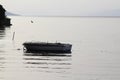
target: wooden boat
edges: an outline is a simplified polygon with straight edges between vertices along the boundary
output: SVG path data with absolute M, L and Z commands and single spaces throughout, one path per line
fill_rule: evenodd
M 57 43 L 53 43 L 39 42 L 26 42 L 22 44 L 24 45 L 24 49 L 25 50 L 28 52 L 46 52 L 59 53 L 71 53 L 72 44 L 71 46 L 71 44 Z

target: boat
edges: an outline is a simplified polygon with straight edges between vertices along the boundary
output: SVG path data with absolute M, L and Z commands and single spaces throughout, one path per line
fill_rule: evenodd
M 0 25 L 5 26 L 11 26 L 12 24 L 11 23 L 11 19 L 10 18 L 6 18 L 2 20 L 0 20 Z
M 2 7 L 4 6 L 0 5 L 0 26 L 11 26 L 11 19 L 7 17 L 5 13 L 6 13 L 6 10 Z
M 25 42 L 24 44 L 23 42 L 24 50 L 27 52 L 46 52 L 59 53 L 71 53 L 71 51 L 72 45 L 70 44 L 58 43 L 54 43 L 40 42 Z

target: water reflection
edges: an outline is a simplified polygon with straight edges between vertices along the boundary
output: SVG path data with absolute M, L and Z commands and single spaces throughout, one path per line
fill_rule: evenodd
M 6 64 L 5 59 L 6 61 L 5 57 L 5 53 L 6 41 L 5 43 L 6 39 L 5 41 L 6 33 L 6 29 L 10 27 L 2 26 L 0 26 L 0 76 L 1 74 L 0 79 L 1 80 L 5 78 L 2 76 L 5 69 L 5 62 Z
M 23 55 L 28 56 L 54 56 L 61 57 L 59 56 L 71 57 L 71 54 L 67 54 L 63 53 L 59 54 L 61 53 L 26 53 Z
M 0 57 L 0 70 L 1 72 L 4 67 L 3 65 L 6 63 L 4 62 L 5 58 L 4 57 Z
M 0 27 L 0 39 L 2 39 L 5 35 L 5 27 L 1 26 Z
M 26 70 L 27 68 L 29 72 L 30 71 L 35 71 L 45 73 L 60 73 L 65 74 L 70 73 L 72 63 L 71 65 L 72 58 L 71 60 L 71 55 L 44 55 L 44 56 L 34 53 L 26 53 L 25 55 L 24 53 L 24 58 L 23 58 Z
M 3 78 L 2 74 L 3 74 L 5 66 L 5 59 L 3 55 L 2 55 L 0 51 L 0 73 L 1 77 L 0 75 L 0 80 L 4 79 Z
M 0 53 L 4 53 L 6 51 L 2 50 L 5 48 L 5 44 L 6 45 L 4 40 L 6 39 L 4 39 L 6 35 L 6 29 L 9 27 L 1 26 L 0 27 Z

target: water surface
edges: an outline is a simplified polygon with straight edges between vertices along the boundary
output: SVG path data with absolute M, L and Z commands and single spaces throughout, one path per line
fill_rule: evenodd
M 119 80 L 120 78 L 120 53 L 120 22 L 120 18 L 100 18 L 74 17 L 12 17 L 12 26 L 7 28 L 0 28 L 0 80 L 36 80 L 34 79 L 41 80 Z M 33 41 L 54 42 L 58 42 L 71 43 L 73 46 L 71 55 L 61 56 L 55 56 L 57 55 L 52 56 L 46 55 L 48 56 L 43 56 L 36 54 L 32 54 L 34 53 L 27 54 L 23 52 L 23 48 L 22 44 L 26 41 Z M 12 36 L 15 31 L 15 36 L 14 40 L 12 40 Z M 33 23 L 30 23 L 32 19 Z

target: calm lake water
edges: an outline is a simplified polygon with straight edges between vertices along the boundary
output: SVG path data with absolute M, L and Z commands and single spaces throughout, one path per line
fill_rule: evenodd
M 120 80 L 120 18 L 106 18 L 88 17 L 90 18 L 84 17 L 11 17 L 12 19 L 12 26 L 7 28 L 0 28 L 0 80 Z M 54 42 L 58 42 L 71 43 L 73 46 L 71 55 L 61 56 L 42 56 L 31 53 L 24 53 L 22 44 L 27 41 L 33 41 Z M 14 32 L 15 32 L 15 36 L 14 41 L 12 41 L 12 37 Z M 32 19 L 33 23 L 30 23 Z

